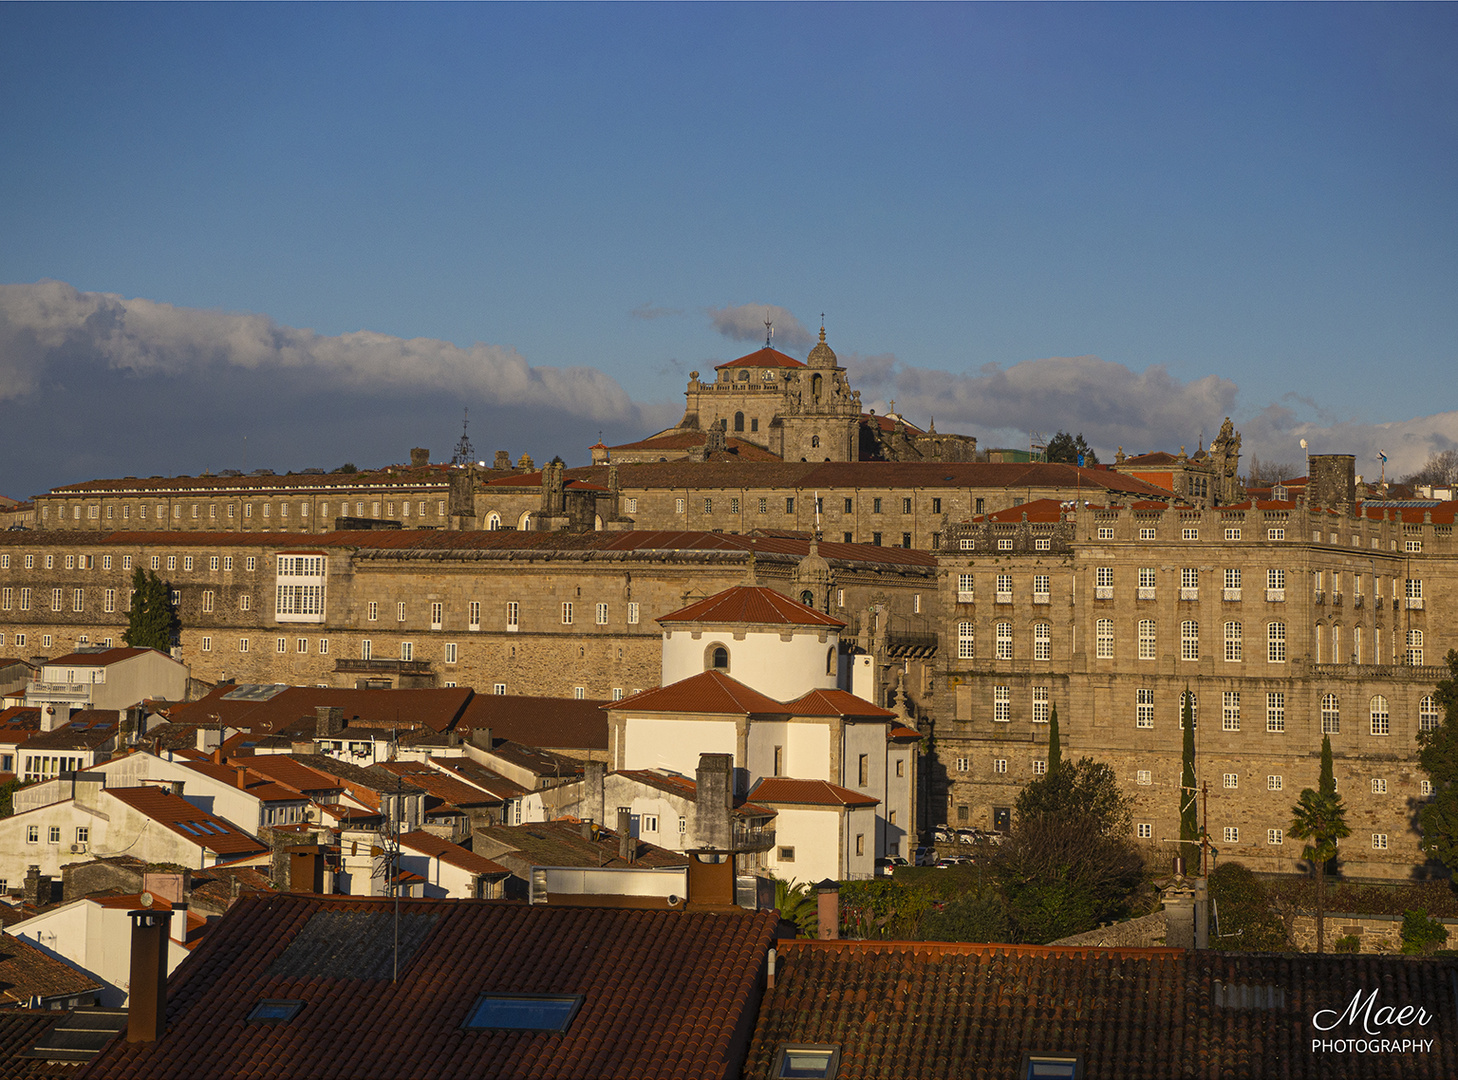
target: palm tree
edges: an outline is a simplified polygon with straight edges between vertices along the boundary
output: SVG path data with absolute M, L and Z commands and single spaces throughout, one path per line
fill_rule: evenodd
M 1324 879 L 1326 864 L 1337 856 L 1337 841 L 1350 835 L 1351 831 L 1345 820 L 1346 809 L 1341 798 L 1335 791 L 1307 789 L 1302 790 L 1298 804 L 1292 807 L 1293 818 L 1290 829 L 1292 836 L 1309 842 L 1303 851 L 1302 857 L 1315 865 L 1317 873 L 1317 953 L 1324 952 Z
M 795 925 L 800 936 L 814 938 L 818 931 L 818 897 L 809 885 L 791 880 L 775 879 L 775 906 L 779 910 L 781 919 Z

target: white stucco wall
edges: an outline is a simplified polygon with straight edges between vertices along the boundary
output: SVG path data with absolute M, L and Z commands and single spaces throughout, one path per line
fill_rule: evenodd
M 785 748 L 780 775 L 794 778 L 832 780 L 830 769 L 830 753 L 833 723 L 827 721 L 756 721 L 751 724 L 748 737 L 748 766 L 751 784 L 765 777 L 774 775 L 774 747 L 779 746 Z
M 97 1002 L 104 1007 L 120 1007 L 126 1004 L 130 985 L 131 927 L 126 909 L 105 907 L 83 898 L 9 927 L 7 933 L 30 942 L 45 952 L 94 977 L 102 986 Z M 189 953 L 181 941 L 186 932 L 186 910 L 173 912 L 169 935 L 167 974 L 171 974 Z
M 875 807 L 854 808 L 847 812 L 847 826 L 845 847 L 846 857 L 846 878 L 870 878 L 874 872 L 874 861 L 877 856 L 876 843 L 878 821 Z M 863 853 L 857 855 L 855 842 L 858 834 L 865 837 Z
M 721 645 L 729 651 L 729 666 L 725 674 L 778 701 L 790 701 L 812 690 L 837 687 L 839 632 L 814 628 L 796 629 L 786 641 L 777 627 L 773 632 L 746 631 L 744 627 L 696 627 L 664 631 L 662 654 L 662 683 L 666 686 L 701 673 L 711 667 L 709 655 L 714 645 Z M 735 630 L 745 633 L 741 640 L 735 640 Z M 827 673 L 827 658 L 832 659 Z
M 765 866 L 779 878 L 812 884 L 825 879 L 842 880 L 841 838 L 839 834 L 840 812 L 834 808 L 781 808 L 776 819 L 776 846 L 765 854 Z M 794 847 L 795 857 L 793 862 L 781 861 L 781 848 Z
M 629 716 L 626 720 L 622 760 L 617 767 L 629 769 L 664 768 L 690 777 L 694 776 L 702 753 L 726 753 L 735 756 L 736 767 L 742 766 L 737 753 L 737 724 L 733 721 L 656 719 Z

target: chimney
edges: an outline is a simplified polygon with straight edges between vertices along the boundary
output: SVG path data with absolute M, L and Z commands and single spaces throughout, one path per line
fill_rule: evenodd
M 617 813 L 617 829 L 619 841 L 619 858 L 630 863 L 635 862 L 637 844 L 631 834 L 631 810 L 624 808 L 620 808 Z
M 148 871 L 143 873 L 142 889 L 153 896 L 164 900 L 173 905 L 185 905 L 191 885 L 189 869 L 178 872 Z
M 212 763 L 219 765 L 223 764 L 223 753 L 221 744 L 213 750 L 211 757 Z
M 236 776 L 235 780 L 237 788 L 242 789 L 246 789 L 247 785 L 246 775 L 247 769 L 242 766 L 236 766 Z
M 696 771 L 696 833 L 695 842 L 697 847 L 725 851 L 732 849 L 732 830 L 731 826 L 733 755 L 721 753 L 705 753 L 700 755 L 699 765 Z
M 493 740 L 493 733 L 490 727 L 478 727 L 471 730 L 471 738 L 472 744 L 479 748 L 489 751 L 493 750 L 494 745 Z
M 316 737 L 328 737 L 341 731 L 344 725 L 342 707 L 319 706 L 315 708 L 316 716 Z
M 183 798 L 185 786 L 185 780 L 178 779 L 170 782 L 171 786 L 171 793 L 176 796 Z
M 430 462 L 430 451 L 425 448 L 412 448 L 410 452 L 410 462 L 412 468 L 423 468 L 428 466 Z
M 132 935 L 128 1022 L 126 1039 L 128 1043 L 150 1043 L 159 1040 L 165 1029 L 166 975 L 170 913 L 162 910 L 143 909 L 129 912 L 132 925 Z
M 580 815 L 600 824 L 604 823 L 606 763 L 589 761 L 584 764 L 584 784 Z
M 823 940 L 838 940 L 839 914 L 838 896 L 839 886 L 837 882 L 827 879 L 816 884 L 818 925 L 818 939 Z
M 38 903 L 40 876 L 38 864 L 30 864 L 24 879 L 23 890 L 23 902 L 35 907 Z

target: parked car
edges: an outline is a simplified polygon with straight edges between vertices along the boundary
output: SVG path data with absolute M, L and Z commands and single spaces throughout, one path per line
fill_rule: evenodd
M 934 831 L 933 837 L 935 842 L 940 843 L 950 843 L 953 839 L 952 834 L 949 828 L 945 826 L 937 826 Z
M 879 877 L 892 877 L 896 867 L 910 865 L 904 857 L 893 856 L 875 859 L 875 875 Z
M 953 855 L 942 858 L 935 864 L 937 869 L 946 869 L 953 866 L 964 865 L 970 865 L 973 861 L 965 856 L 957 855 Z
M 969 828 L 959 828 L 956 833 L 958 843 L 969 845 L 974 844 L 977 840 L 977 830 Z
M 928 846 L 918 846 L 915 852 L 915 866 L 934 866 L 937 860 L 937 856 L 934 847 Z

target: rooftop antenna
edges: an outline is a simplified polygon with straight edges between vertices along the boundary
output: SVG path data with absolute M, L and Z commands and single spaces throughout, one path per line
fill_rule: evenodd
M 773 335 L 773 321 L 767 318 L 764 322 L 766 329 L 766 335 L 765 348 L 770 349 Z
M 461 438 L 456 447 L 451 462 L 452 466 L 469 464 L 476 459 L 474 448 L 467 435 L 469 408 L 463 410 L 463 432 Z

